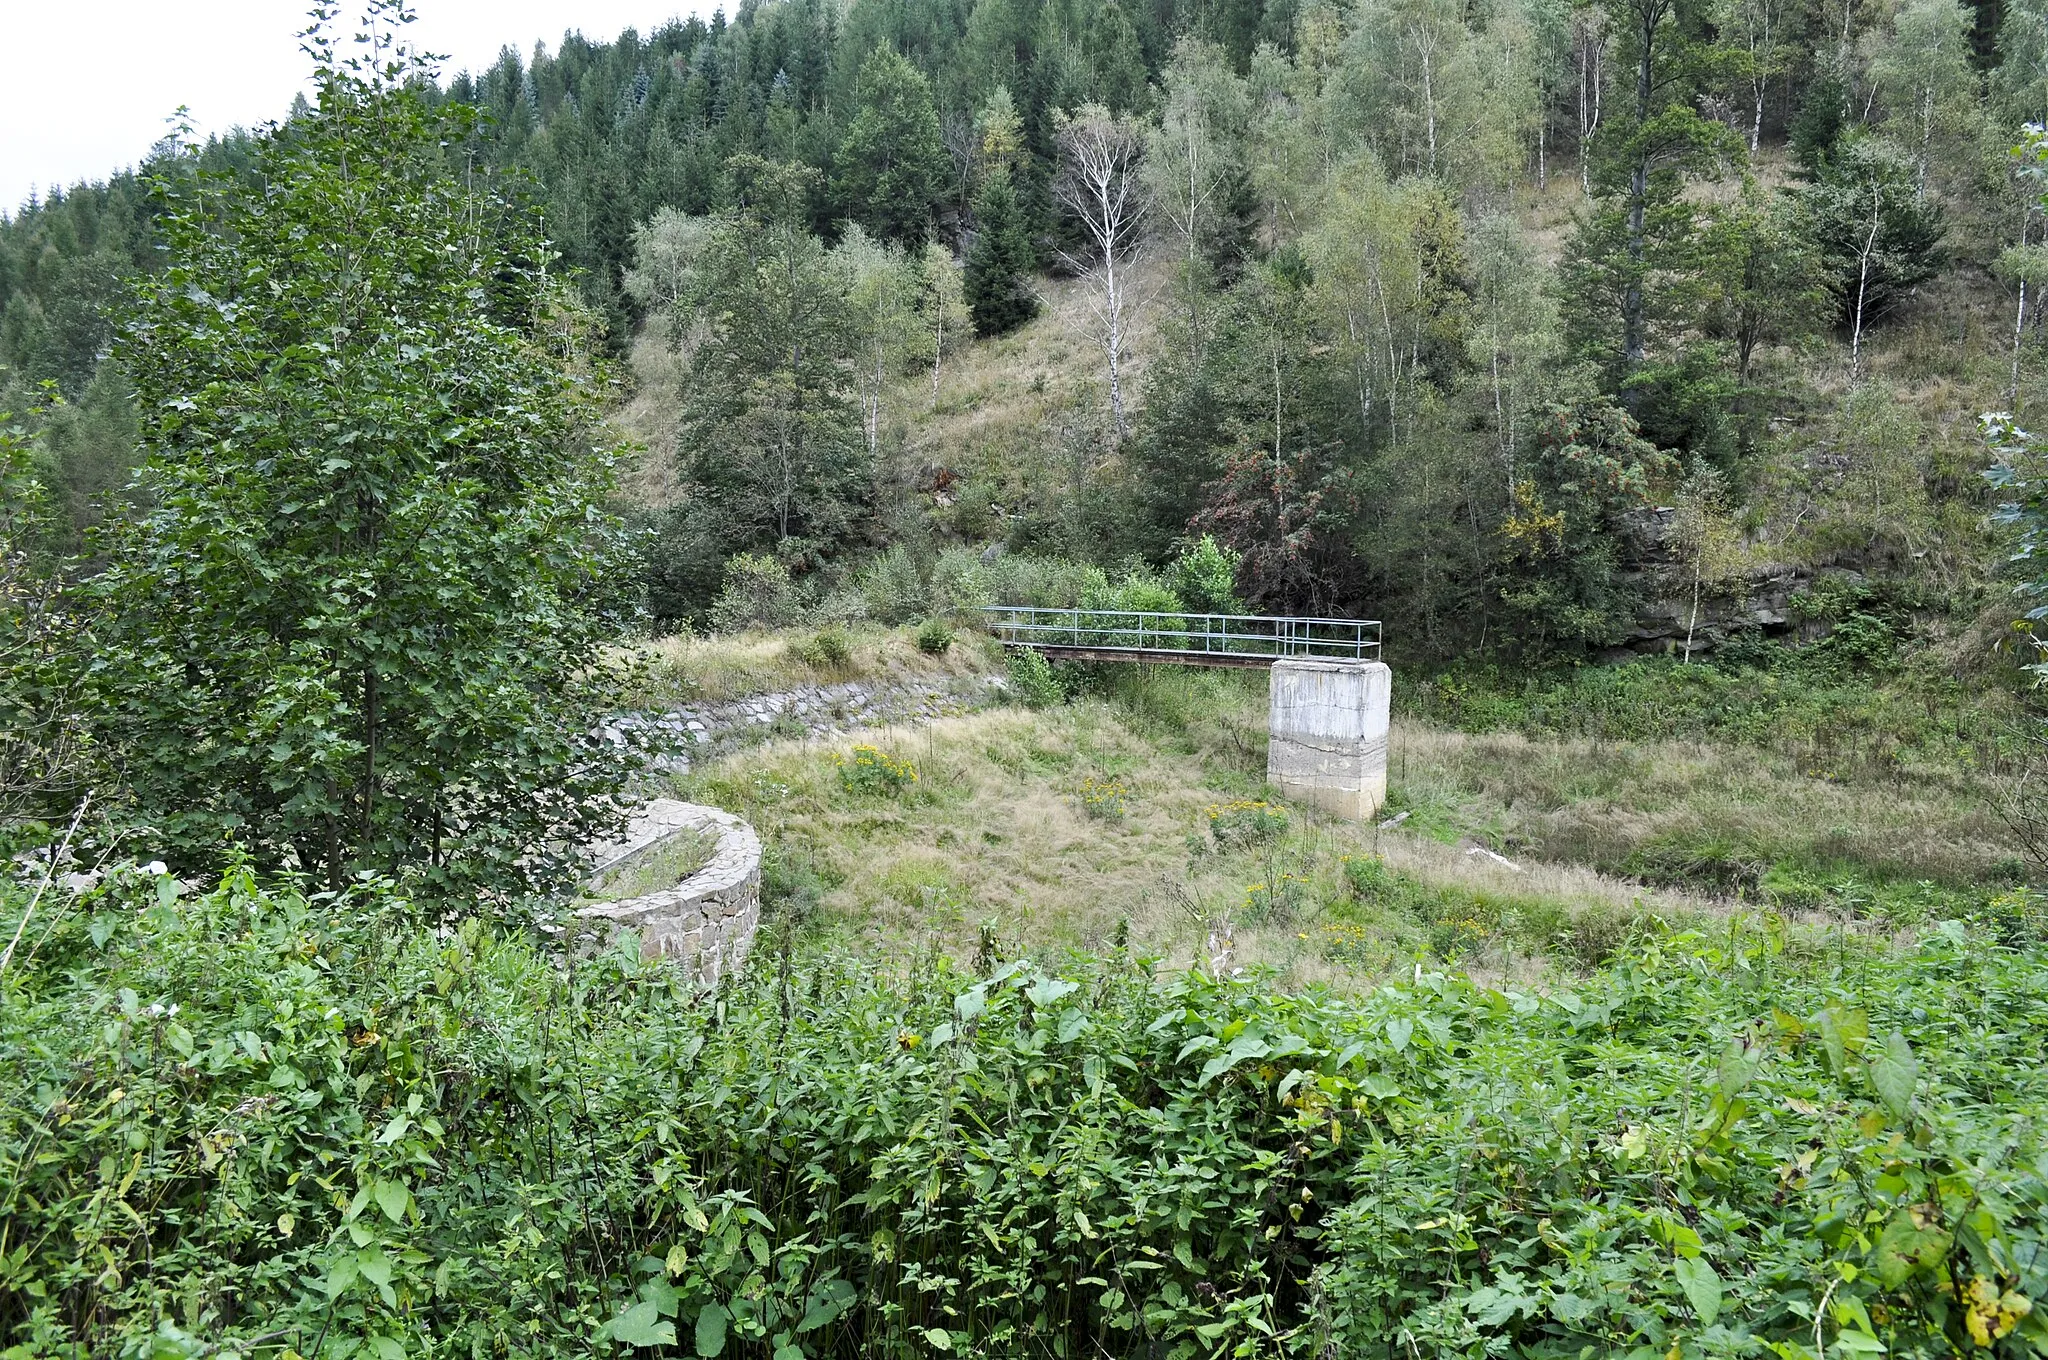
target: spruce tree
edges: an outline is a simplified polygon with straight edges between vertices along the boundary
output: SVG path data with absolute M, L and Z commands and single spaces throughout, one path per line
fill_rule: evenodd
M 988 178 L 974 204 L 976 236 L 966 262 L 965 281 L 966 296 L 977 333 L 985 337 L 1007 334 L 1033 318 L 1038 310 L 1037 300 L 1027 283 L 1035 260 L 1018 197 L 1007 173 L 997 172 Z

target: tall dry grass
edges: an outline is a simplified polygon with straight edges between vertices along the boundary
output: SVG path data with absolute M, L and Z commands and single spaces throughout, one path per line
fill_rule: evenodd
M 1002 667 L 999 647 L 981 633 L 961 633 L 943 653 L 926 653 L 917 646 L 913 629 L 863 626 L 846 631 L 847 659 L 837 664 L 807 658 L 805 644 L 813 634 L 801 631 L 737 633 L 702 637 L 683 635 L 641 641 L 632 646 L 638 660 L 644 663 L 644 677 L 631 699 L 637 705 L 652 708 L 727 701 L 810 686 L 857 681 L 877 685 L 952 679 L 997 673 Z

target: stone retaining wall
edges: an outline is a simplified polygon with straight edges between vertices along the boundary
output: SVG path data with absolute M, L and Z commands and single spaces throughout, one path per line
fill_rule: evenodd
M 981 710 L 1001 701 L 1007 689 L 1006 677 L 987 674 L 930 681 L 865 682 L 859 681 L 804 687 L 728 701 L 633 715 L 619 723 L 646 724 L 665 729 L 687 744 L 682 752 L 664 761 L 665 768 L 684 773 L 696 762 L 713 759 L 756 742 L 780 736 L 822 737 L 893 724 L 909 724 Z
M 673 887 L 631 899 L 594 905 L 580 910 L 578 917 L 638 931 L 645 957 L 674 956 L 700 982 L 711 984 L 744 961 L 759 925 L 761 842 L 752 828 L 741 819 L 718 808 L 656 798 L 636 814 L 624 839 L 594 849 L 592 877 L 626 867 L 684 831 L 713 831 L 719 839 L 710 858 L 701 869 Z

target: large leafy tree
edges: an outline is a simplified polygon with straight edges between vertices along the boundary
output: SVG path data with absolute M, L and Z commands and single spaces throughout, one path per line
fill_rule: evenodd
M 739 208 L 718 221 L 699 263 L 695 315 L 703 336 L 694 354 L 678 454 L 705 545 L 716 545 L 718 564 L 732 551 L 771 549 L 793 565 L 806 565 L 847 540 L 872 491 L 872 466 L 849 387 L 857 340 L 848 273 L 804 224 L 804 205 L 817 177 L 814 171 L 746 155 L 729 164 Z
M 877 48 L 861 65 L 856 94 L 856 110 L 835 159 L 834 194 L 848 216 L 879 237 L 919 245 L 930 231 L 932 212 L 950 174 L 929 81 L 916 67 L 886 46 Z
M 166 858 L 203 870 L 240 845 L 263 866 L 292 866 L 335 888 L 365 870 L 403 876 L 442 902 L 556 886 L 573 873 L 575 844 L 614 825 L 626 751 L 599 736 L 598 721 L 612 694 L 603 645 L 612 627 L 596 604 L 608 580 L 610 451 L 595 442 L 595 373 L 580 357 L 578 314 L 548 271 L 550 251 L 533 222 L 483 179 L 450 175 L 442 148 L 469 133 L 467 109 L 433 105 L 416 92 L 430 73 L 394 39 L 407 17 L 399 0 L 373 0 L 359 53 L 350 58 L 317 20 L 305 43 L 317 66 L 318 105 L 257 139 L 255 176 L 234 181 L 166 168 L 157 184 L 168 266 L 146 284 L 117 351 L 137 388 L 151 512 L 119 537 L 101 587 L 113 621 L 99 672 L 106 734 Z

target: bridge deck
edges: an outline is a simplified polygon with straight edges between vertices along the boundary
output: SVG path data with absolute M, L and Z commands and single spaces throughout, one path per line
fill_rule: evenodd
M 1379 621 L 1299 617 L 1251 616 L 997 606 L 983 610 L 989 631 L 1007 646 L 1026 648 L 1060 659 L 1208 666 L 1265 667 L 1282 658 L 1363 661 L 1380 659 Z

